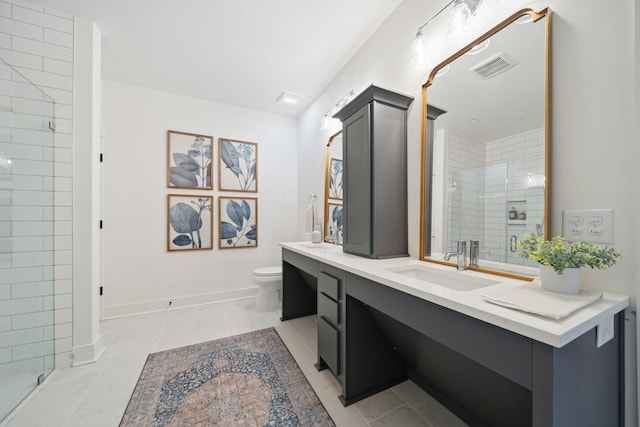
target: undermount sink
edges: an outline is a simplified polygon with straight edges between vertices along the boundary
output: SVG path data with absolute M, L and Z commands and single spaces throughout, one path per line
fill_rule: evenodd
M 422 266 L 403 266 L 401 267 L 390 267 L 385 270 L 407 277 L 412 278 L 458 291 L 470 291 L 489 286 L 495 285 L 500 283 L 499 281 L 473 276 L 457 271 L 444 271 Z

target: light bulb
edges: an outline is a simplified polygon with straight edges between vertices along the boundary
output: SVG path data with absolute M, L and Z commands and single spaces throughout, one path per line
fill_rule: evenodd
M 448 37 L 458 38 L 462 39 L 469 30 L 471 17 L 475 15 L 482 4 L 482 0 L 455 0 L 451 10 L 451 13 L 448 20 Z
M 449 29 L 454 30 L 463 26 L 467 24 L 471 15 L 471 11 L 468 5 L 463 1 L 457 1 L 453 6 L 449 20 Z
M 325 114 L 322 120 L 321 125 L 320 131 L 324 134 L 328 132 L 330 123 L 330 116 L 329 118 L 328 114 Z
M 426 39 L 421 31 L 418 31 L 414 40 L 411 47 L 411 65 L 414 67 L 421 67 L 425 66 L 427 62 L 426 43 Z

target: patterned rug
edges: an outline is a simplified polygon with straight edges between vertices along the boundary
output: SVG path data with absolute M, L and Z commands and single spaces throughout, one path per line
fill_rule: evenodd
M 274 328 L 269 328 L 249 333 L 156 353 L 149 355 L 119 426 L 190 426 L 224 426 L 233 427 L 256 426 L 260 427 L 275 426 L 335 426 L 333 422 Z

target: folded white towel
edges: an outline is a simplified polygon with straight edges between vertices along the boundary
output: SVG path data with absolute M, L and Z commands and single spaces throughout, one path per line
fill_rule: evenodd
M 575 295 L 552 292 L 544 290 L 537 286 L 532 284 L 526 284 L 511 288 L 487 292 L 481 296 L 490 302 L 502 306 L 559 320 L 584 307 L 594 302 L 602 297 L 602 292 L 586 290 L 581 290 L 580 294 Z

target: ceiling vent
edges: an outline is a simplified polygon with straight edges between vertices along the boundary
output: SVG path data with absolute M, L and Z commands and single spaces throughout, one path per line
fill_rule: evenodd
M 474 72 L 483 79 L 489 79 L 517 65 L 519 63 L 512 57 L 504 52 L 500 52 L 495 55 L 485 60 L 470 68 L 469 71 Z

